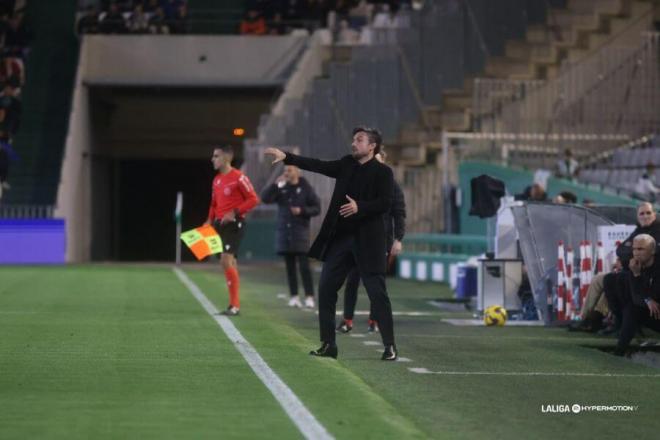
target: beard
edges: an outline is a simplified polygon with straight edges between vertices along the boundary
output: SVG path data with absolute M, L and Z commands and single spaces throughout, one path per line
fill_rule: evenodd
M 359 160 L 369 155 L 369 153 L 362 153 L 356 150 L 353 150 L 352 152 L 352 156 L 355 160 Z

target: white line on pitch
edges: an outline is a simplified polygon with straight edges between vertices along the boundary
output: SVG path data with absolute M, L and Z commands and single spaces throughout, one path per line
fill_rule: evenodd
M 441 316 L 441 313 L 435 312 L 411 311 L 394 311 L 391 313 L 395 316 Z M 370 310 L 358 310 L 354 312 L 354 316 L 366 316 L 370 314 Z M 337 310 L 335 315 L 343 315 L 343 310 Z
M 173 271 L 190 292 L 198 301 L 209 315 L 215 320 L 235 347 L 241 354 L 255 373 L 270 391 L 305 438 L 310 439 L 334 439 L 293 392 L 268 365 L 249 342 L 245 339 L 227 316 L 218 315 L 219 311 L 208 299 L 197 285 L 180 269 L 175 267 Z
M 377 346 L 382 345 L 381 342 L 375 341 L 371 341 L 367 340 L 369 341 L 363 341 L 364 346 L 365 345 L 372 346 Z
M 499 372 L 477 371 L 468 372 L 454 371 L 431 371 L 425 368 L 409 368 L 410 372 L 421 374 L 452 375 L 461 375 L 470 376 L 474 375 L 485 376 L 550 376 L 573 377 L 660 377 L 660 374 L 636 374 L 614 373 L 574 373 L 552 372 Z

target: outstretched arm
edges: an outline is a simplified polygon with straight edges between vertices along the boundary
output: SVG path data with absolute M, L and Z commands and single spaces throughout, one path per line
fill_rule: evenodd
M 332 178 L 336 178 L 341 170 L 341 160 L 329 161 L 325 161 L 296 155 L 290 153 L 286 153 L 279 149 L 272 147 L 264 149 L 264 153 L 273 157 L 272 165 L 281 161 L 282 161 L 286 164 L 296 166 L 302 169 L 322 174 Z
M 273 157 L 272 165 L 273 163 L 273 165 L 277 163 L 282 161 L 286 157 L 286 153 L 279 149 L 274 147 L 269 147 L 264 150 L 265 154 Z

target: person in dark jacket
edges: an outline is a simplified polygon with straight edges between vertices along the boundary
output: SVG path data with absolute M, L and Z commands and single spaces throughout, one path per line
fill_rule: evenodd
M 387 240 L 383 216 L 390 211 L 393 188 L 393 174 L 390 168 L 376 160 L 374 156 L 379 152 L 382 140 L 379 130 L 357 126 L 353 131 L 352 154 L 333 161 L 324 161 L 286 153 L 276 148 L 266 148 L 265 153 L 274 157 L 273 163 L 281 162 L 323 174 L 336 180 L 329 207 L 319 233 L 310 250 L 309 255 L 324 262 L 319 285 L 319 320 L 321 347 L 309 353 L 315 356 L 336 358 L 338 353 L 336 342 L 335 319 L 337 293 L 350 271 L 357 266 L 373 307 L 385 348 L 381 360 L 395 361 L 398 355 L 395 344 L 391 304 L 386 290 L 385 277 L 387 258 Z
M 625 354 L 630 342 L 639 328 L 643 326 L 648 327 L 656 331 L 660 331 L 660 261 L 655 257 L 656 249 L 656 240 L 648 234 L 639 234 L 633 240 L 632 252 L 633 256 L 629 263 L 629 270 L 626 274 L 626 288 L 630 293 L 630 300 L 623 305 L 622 314 L 622 323 L 615 354 L 621 356 Z
M 404 195 L 402 190 L 395 179 L 393 189 L 393 196 L 391 208 L 389 213 L 385 215 L 385 222 L 387 237 L 387 249 L 389 249 L 388 260 L 388 268 L 393 262 L 394 257 L 400 253 L 402 249 L 402 241 L 405 234 L 405 222 L 406 212 Z M 351 331 L 353 327 L 353 319 L 357 300 L 357 296 L 360 279 L 358 270 L 355 267 L 348 276 L 346 282 L 344 292 L 344 310 L 342 322 L 337 326 L 337 331 L 343 333 L 347 333 Z M 377 323 L 373 310 L 370 308 L 367 331 L 373 332 L 378 330 Z M 386 154 L 383 149 L 379 154 L 375 158 L 384 164 L 386 160 Z
M 637 227 L 616 249 L 617 260 L 611 272 L 609 273 L 595 275 L 590 284 L 586 299 L 581 309 L 581 320 L 570 325 L 569 330 L 593 332 L 598 332 L 605 335 L 613 333 L 621 326 L 623 307 L 628 301 L 629 294 L 627 275 L 629 262 L 632 257 L 632 249 L 633 239 L 640 234 L 649 234 L 660 244 L 660 223 L 657 219 L 652 205 L 647 202 L 641 202 L 637 208 Z M 615 316 L 615 322 L 607 327 L 601 329 L 606 313 Z
M 604 291 L 607 301 L 609 309 L 616 319 L 615 326 L 604 331 L 604 333 L 610 333 L 621 327 L 623 316 L 623 310 L 626 304 L 630 303 L 630 292 L 627 287 L 628 281 L 629 262 L 633 256 L 633 241 L 635 237 L 641 234 L 647 234 L 654 238 L 655 242 L 660 244 L 660 221 L 658 221 L 653 205 L 647 202 L 643 202 L 638 205 L 637 211 L 638 225 L 626 240 L 617 247 L 616 252 L 618 258 L 622 269 L 620 272 L 614 272 L 606 275 L 603 281 Z
M 276 249 L 277 253 L 284 256 L 290 295 L 289 306 L 296 307 L 303 307 L 298 295 L 298 284 L 296 272 L 296 264 L 298 264 L 305 294 L 305 307 L 314 308 L 314 292 L 312 278 L 307 253 L 309 249 L 310 219 L 320 213 L 320 201 L 314 190 L 307 180 L 300 176 L 300 171 L 296 166 L 286 165 L 283 173 L 277 180 L 262 191 L 261 198 L 263 203 L 278 203 L 278 215 L 276 241 Z

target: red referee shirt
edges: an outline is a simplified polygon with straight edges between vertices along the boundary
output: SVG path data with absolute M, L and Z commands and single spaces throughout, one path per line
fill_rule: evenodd
M 260 202 L 249 179 L 238 169 L 233 168 L 226 174 L 218 173 L 213 180 L 211 200 L 208 217 L 208 221 L 212 222 L 216 219 L 221 220 L 226 213 L 237 209 L 237 214 L 242 217 Z

